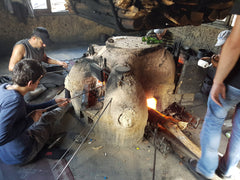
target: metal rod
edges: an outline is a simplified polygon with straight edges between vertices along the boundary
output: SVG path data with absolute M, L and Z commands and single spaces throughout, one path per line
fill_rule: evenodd
M 91 89 L 91 90 L 85 92 L 75 96 L 71 98 L 67 98 L 67 100 L 57 103 L 48 107 L 42 110 L 46 111 L 50 109 L 58 107 L 59 105 L 71 100 L 81 96 L 84 94 L 85 94 L 91 91 L 92 90 L 98 89 L 99 88 L 104 86 L 99 86 L 99 87 Z M 35 110 L 33 111 L 31 111 L 31 112 L 27 114 L 26 118 L 30 116 L 31 114 L 32 116 L 32 112 L 33 114 Z
M 51 149 L 54 145 L 60 141 L 62 137 L 60 137 L 56 139 L 53 143 L 48 146 L 48 149 Z
M 53 171 L 63 158 L 70 150 L 73 145 L 75 144 L 75 140 L 73 142 L 65 152 L 62 156 L 56 163 L 52 169 L 52 171 Z M 75 139 L 78 139 L 82 136 L 81 135 L 85 134 L 86 130 L 85 128 L 84 132 L 80 133 Z M 100 111 L 101 110 L 97 111 L 97 113 L 92 117 L 94 118 Z
M 91 90 L 85 92 L 75 96 L 71 98 L 67 98 L 67 100 L 62 102 L 60 102 L 51 106 L 48 107 L 43 110 L 48 110 L 55 107 L 56 105 L 56 107 L 61 104 L 66 103 L 64 102 L 69 101 L 78 97 L 82 96 L 82 95 L 87 93 L 91 91 L 92 90 L 98 89 L 99 88 L 104 86 L 99 86 L 99 87 L 91 89 Z
M 155 180 L 155 173 L 156 159 L 156 149 L 157 151 L 156 144 L 156 138 L 157 128 L 155 128 L 154 131 L 154 156 L 153 169 L 153 175 L 152 180 Z
M 56 163 L 51 170 L 53 171 L 57 166 L 66 154 L 70 151 L 71 147 L 75 144 L 75 139 L 73 142 L 65 152 L 62 156 Z M 79 134 L 76 139 L 78 139 L 81 135 L 81 134 Z M 84 134 L 85 134 L 86 131 L 85 129 L 84 132 L 81 133 Z
M 102 112 L 99 117 L 91 128 L 86 136 L 79 146 L 74 153 L 63 169 L 57 178 L 57 180 L 59 179 L 64 171 L 72 160 L 81 147 L 88 137 L 93 130 L 96 125 L 103 114 L 111 102 L 112 102 L 112 97 Z

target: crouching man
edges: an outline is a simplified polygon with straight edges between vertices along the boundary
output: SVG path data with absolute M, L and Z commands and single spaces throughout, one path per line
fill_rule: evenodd
M 39 83 L 40 79 L 44 76 L 45 70 L 39 62 L 35 60 L 30 59 L 20 61 L 14 66 L 12 80 L 14 84 L 9 84 L 5 83 L 0 86 L 0 159 L 7 164 L 18 164 L 23 165 L 33 160 L 42 149 L 52 135 L 55 121 L 63 116 L 67 109 L 69 101 L 64 98 L 55 99 L 48 102 L 36 105 L 31 105 L 26 103 L 23 98 L 25 94 L 36 89 Z M 58 108 L 48 112 L 43 109 L 56 104 L 60 104 Z

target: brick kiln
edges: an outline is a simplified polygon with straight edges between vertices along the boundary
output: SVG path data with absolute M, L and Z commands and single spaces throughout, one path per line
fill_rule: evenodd
M 142 139 L 147 121 L 148 117 L 148 109 L 146 103 L 147 98 L 154 97 L 157 99 L 157 110 L 162 111 L 175 101 L 175 97 L 173 93 L 175 88 L 175 63 L 172 54 L 163 47 L 158 45 L 149 45 L 142 41 L 141 37 L 123 36 L 109 38 L 104 46 L 94 45 L 90 46 L 88 52 L 74 64 L 65 81 L 65 86 L 70 92 L 71 98 L 82 93 L 85 95 L 73 99 L 72 102 L 76 115 L 80 117 L 82 112 L 86 117 L 86 112 L 91 112 L 94 114 L 112 99 L 112 101 L 110 105 L 103 114 L 95 129 L 96 136 L 105 139 L 107 143 L 123 145 L 132 145 Z

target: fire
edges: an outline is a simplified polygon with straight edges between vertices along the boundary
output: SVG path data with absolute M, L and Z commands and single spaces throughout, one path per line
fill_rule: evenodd
M 147 105 L 148 107 L 156 110 L 157 102 L 156 98 L 152 97 L 153 98 L 148 98 L 147 101 Z

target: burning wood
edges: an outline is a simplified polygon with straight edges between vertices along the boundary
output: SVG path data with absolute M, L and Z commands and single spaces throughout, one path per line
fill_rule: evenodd
M 148 111 L 149 116 L 148 117 L 148 123 L 152 128 L 153 129 L 158 128 L 160 132 L 161 131 L 165 131 L 169 132 L 176 138 L 189 150 L 197 157 L 200 158 L 201 154 L 201 152 L 200 148 L 191 141 L 181 130 L 183 130 L 187 127 L 188 123 L 174 118 L 175 117 L 164 115 L 166 114 L 161 113 L 156 110 L 149 108 Z M 174 104 L 169 106 L 170 107 L 176 107 L 180 108 L 175 102 Z M 173 139 L 170 140 L 173 141 Z
M 161 127 L 165 127 L 166 129 L 165 125 L 170 124 L 174 124 L 178 126 L 181 130 L 183 130 L 187 127 L 188 123 L 189 122 L 186 122 L 180 121 L 170 116 L 167 116 L 151 108 L 148 109 L 149 117 L 154 124 L 155 125 L 156 125 L 161 128 Z

